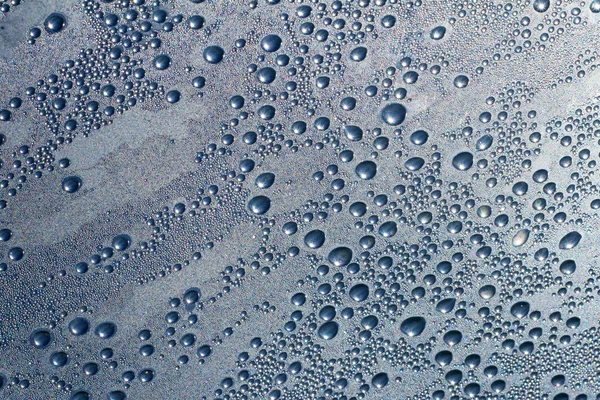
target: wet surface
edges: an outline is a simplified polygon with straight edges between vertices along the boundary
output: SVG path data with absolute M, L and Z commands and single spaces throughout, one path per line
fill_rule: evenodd
M 598 319 L 600 287 L 597 264 L 600 199 L 597 180 L 600 139 L 598 57 L 600 1 L 435 2 L 386 0 L 139 1 L 0 1 L 0 399 L 339 399 L 526 399 L 600 399 Z

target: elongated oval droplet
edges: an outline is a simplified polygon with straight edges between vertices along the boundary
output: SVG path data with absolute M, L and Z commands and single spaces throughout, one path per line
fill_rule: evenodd
M 562 250 L 567 250 L 575 248 L 579 243 L 582 237 L 580 233 L 576 231 L 572 231 L 564 236 L 560 241 L 559 244 L 559 248 Z

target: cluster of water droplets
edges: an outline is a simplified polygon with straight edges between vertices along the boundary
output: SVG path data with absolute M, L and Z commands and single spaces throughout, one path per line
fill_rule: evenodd
M 525 0 L 503 3 L 469 1 L 437 3 L 393 0 L 269 0 L 235 1 L 83 0 L 40 4 L 25 0 L 0 0 L 0 83 L 0 249 L 0 283 L 4 294 L 0 311 L 0 399 L 336 399 L 600 399 L 599 277 L 596 259 L 600 196 L 596 181 L 600 141 L 600 109 L 597 80 L 600 1 Z

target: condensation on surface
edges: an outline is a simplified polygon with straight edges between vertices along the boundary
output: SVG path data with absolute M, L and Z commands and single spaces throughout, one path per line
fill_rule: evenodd
M 598 187 L 600 147 L 600 0 L 431 1 L 427 0 L 0 0 L 0 400 L 255 399 L 286 400 L 432 399 L 583 400 L 600 399 L 599 266 L 600 193 Z

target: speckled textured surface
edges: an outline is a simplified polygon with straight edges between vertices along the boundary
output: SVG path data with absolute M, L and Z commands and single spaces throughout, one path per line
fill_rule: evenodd
M 600 399 L 598 319 L 600 315 L 597 257 L 600 200 L 597 178 L 600 137 L 598 60 L 600 1 L 537 0 L 533 2 L 354 0 L 151 1 L 147 0 L 60 1 L 0 0 L 0 399 L 182 399 L 336 399 L 526 399 Z

